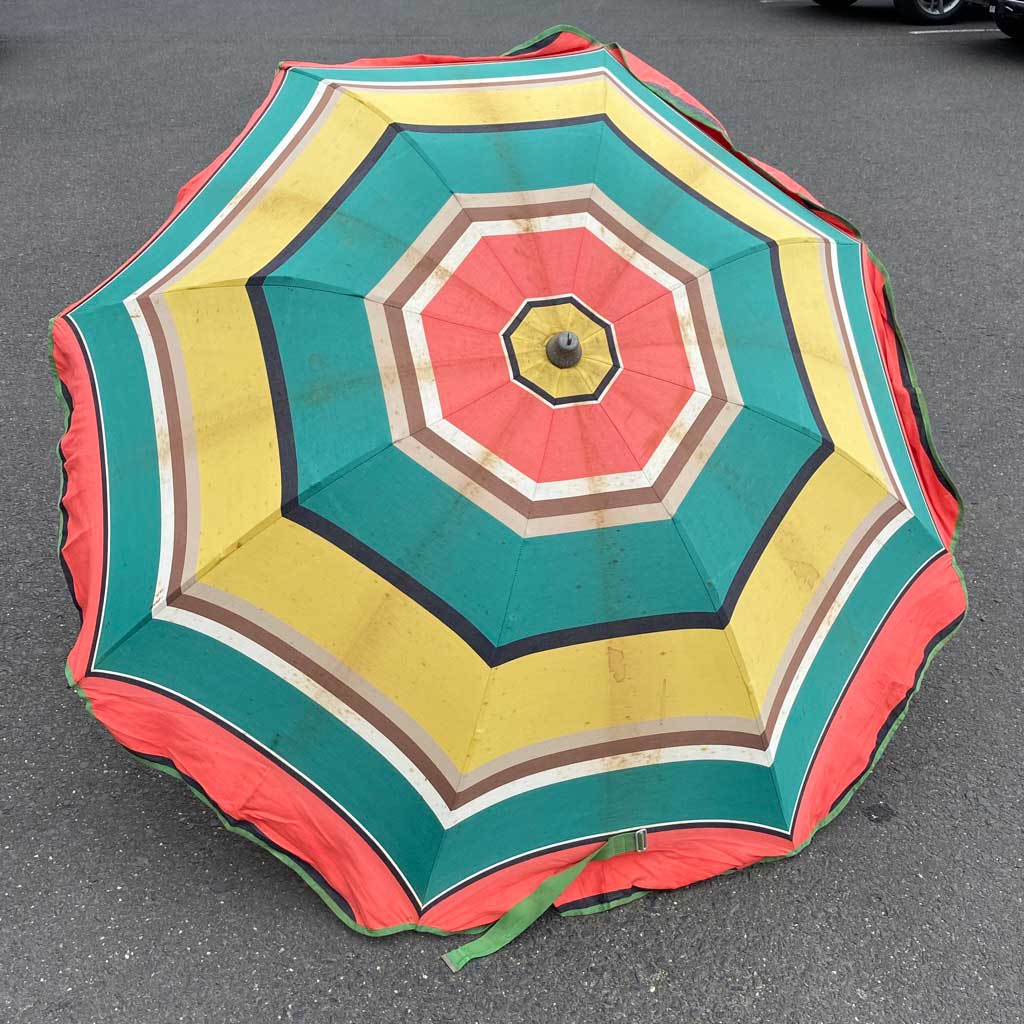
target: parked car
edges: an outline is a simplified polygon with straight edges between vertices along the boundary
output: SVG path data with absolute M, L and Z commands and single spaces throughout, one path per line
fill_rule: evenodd
M 920 24 L 943 24 L 956 20 L 972 0 L 893 0 L 893 4 L 898 14 L 904 21 Z M 850 8 L 858 0 L 813 0 L 819 5 L 829 9 L 840 10 Z M 1021 5 L 1014 0 L 1014 6 Z
M 1009 37 L 1019 40 L 1024 40 L 1024 0 L 970 0 L 974 5 L 986 7 L 991 15 L 997 27 Z

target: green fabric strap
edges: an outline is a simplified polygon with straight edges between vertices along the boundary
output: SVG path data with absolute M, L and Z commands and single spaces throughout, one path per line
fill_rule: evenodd
M 443 959 L 453 972 L 461 970 L 470 960 L 486 956 L 504 947 L 518 936 L 552 906 L 558 898 L 592 861 L 606 860 L 626 852 L 640 852 L 646 849 L 646 829 L 611 836 L 604 844 L 581 860 L 546 879 L 536 890 L 510 909 L 482 935 L 446 954 Z

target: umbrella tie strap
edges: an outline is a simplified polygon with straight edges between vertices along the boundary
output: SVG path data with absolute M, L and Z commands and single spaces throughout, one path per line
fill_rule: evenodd
M 647 847 L 647 833 L 645 829 L 612 835 L 607 841 L 581 860 L 546 879 L 533 892 L 511 908 L 483 934 L 446 954 L 443 958 L 448 967 L 454 972 L 461 970 L 470 960 L 486 956 L 504 947 L 518 936 L 547 911 L 591 862 L 607 860 L 624 853 L 642 852 Z

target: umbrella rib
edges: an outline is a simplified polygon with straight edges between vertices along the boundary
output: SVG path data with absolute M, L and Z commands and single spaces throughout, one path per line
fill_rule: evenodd
M 753 719 L 763 730 L 764 726 L 761 713 L 753 691 L 749 670 L 738 644 L 729 629 L 729 624 L 723 613 L 723 600 L 719 598 L 710 581 L 704 565 L 691 542 L 687 539 L 682 527 L 660 497 L 659 501 L 694 567 L 698 572 L 710 604 L 715 610 L 737 670 L 743 681 L 749 700 Z M 773 770 L 769 768 L 777 798 L 780 820 L 784 817 L 781 793 Z M 613 428 L 626 444 L 625 439 L 614 420 L 602 409 Z M 653 490 L 654 482 L 650 478 L 644 466 L 639 469 Z
M 477 731 L 487 705 L 487 698 L 498 666 L 489 666 L 478 709 L 462 763 L 459 767 L 459 779 L 455 787 L 457 792 L 461 790 L 461 785 L 466 774 L 466 770 L 477 736 Z M 526 543 L 526 536 L 521 536 L 519 542 L 515 563 L 503 613 L 501 618 L 495 646 L 500 646 L 502 641 Z M 432 891 L 433 874 L 441 854 L 448 832 L 446 828 L 442 833 L 427 877 L 428 881 L 425 891 Z M 554 417 L 552 416 L 544 446 L 544 455 L 546 453 Z
M 902 496 L 898 494 L 893 494 L 892 489 L 888 483 L 880 478 L 856 458 L 844 449 L 838 446 L 830 439 L 829 444 L 833 453 L 837 454 L 882 488 L 895 499 L 905 508 L 906 506 Z M 824 438 L 805 427 L 788 420 L 760 407 L 739 403 L 740 407 L 789 429 L 804 435 L 820 445 L 825 442 Z
M 230 550 L 213 559 L 200 569 L 186 582 L 182 583 L 182 590 L 199 582 L 217 566 L 233 556 L 246 545 L 266 531 L 279 520 L 286 517 L 285 509 L 280 508 L 266 517 L 255 527 L 244 535 L 238 544 Z M 342 470 L 330 474 L 304 490 L 296 499 L 295 504 L 299 504 L 342 479 L 391 448 L 393 444 L 389 440 L 388 444 L 375 449 Z
M 500 647 L 504 638 L 505 629 L 523 555 L 527 538 L 524 534 L 519 540 L 516 559 L 503 613 L 501 618 L 495 646 Z M 476 735 L 476 728 L 486 702 L 487 693 L 497 666 L 489 669 L 484 691 L 481 701 L 481 707 L 477 717 L 464 760 L 463 767 L 468 760 Z M 554 423 L 554 414 L 549 419 L 548 429 L 542 449 L 541 466 L 547 454 Z M 536 482 L 530 500 L 536 499 Z
M 839 247 L 860 247 L 861 243 L 852 239 L 834 239 L 828 236 L 822 237 L 817 237 L 806 235 L 798 235 L 777 240 L 762 241 L 711 266 L 705 268 L 697 277 L 709 276 L 713 273 L 735 263 L 764 251 L 779 250 L 785 247 L 796 245 L 819 245 L 831 243 Z
M 479 402 L 489 398 L 504 388 L 510 386 L 519 386 L 510 380 L 505 381 L 481 395 L 474 398 L 453 409 L 446 412 L 425 423 L 414 433 L 410 432 L 406 437 L 412 436 L 424 429 L 431 428 L 440 422 L 449 420 L 453 416 Z
M 451 187 L 438 167 L 417 143 L 411 131 L 405 130 L 406 126 L 392 120 L 386 112 L 362 96 L 349 92 L 358 103 L 382 120 L 389 127 L 396 126 L 396 132 L 430 171 L 464 214 L 466 210 L 459 198 L 459 194 Z M 487 295 L 471 285 L 465 286 L 488 301 L 494 303 Z M 517 292 L 518 287 L 502 265 L 502 269 Z M 386 301 L 381 305 L 389 305 Z M 435 268 L 439 265 L 435 263 Z
M 365 294 L 340 287 L 334 287 L 322 282 L 317 282 L 303 278 L 287 278 L 268 276 L 259 281 L 259 287 L 292 288 L 366 300 Z M 180 294 L 230 288 L 244 288 L 251 278 L 223 279 L 181 288 L 173 286 L 161 290 L 155 294 Z

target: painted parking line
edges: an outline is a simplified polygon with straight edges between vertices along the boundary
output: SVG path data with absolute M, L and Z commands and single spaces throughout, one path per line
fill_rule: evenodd
M 922 34 L 941 34 L 964 33 L 988 33 L 1000 31 L 994 27 L 978 27 L 976 28 L 939 28 L 927 29 L 909 30 L 909 34 L 915 35 Z

